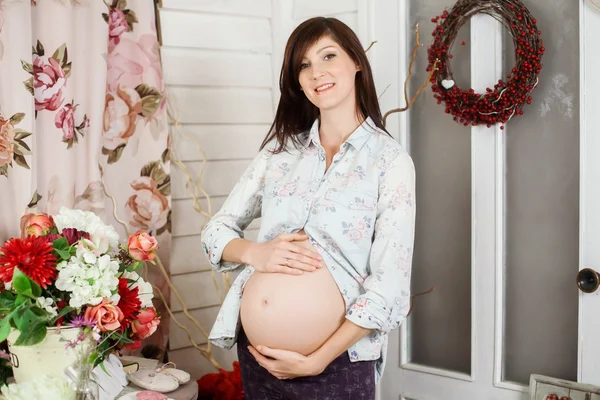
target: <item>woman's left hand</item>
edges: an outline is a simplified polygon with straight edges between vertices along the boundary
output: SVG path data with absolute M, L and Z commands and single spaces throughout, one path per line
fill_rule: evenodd
M 248 349 L 260 365 L 266 369 L 274 376 L 279 379 L 291 379 L 306 376 L 314 376 L 320 374 L 325 368 L 316 358 L 309 356 L 305 356 L 296 352 L 286 350 L 272 349 L 265 346 L 258 346 L 255 348 L 252 346 L 248 346 Z

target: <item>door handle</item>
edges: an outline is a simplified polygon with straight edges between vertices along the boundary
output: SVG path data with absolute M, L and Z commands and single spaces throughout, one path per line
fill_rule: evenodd
M 600 286 L 600 274 L 594 270 L 590 268 L 584 268 L 578 272 L 576 280 L 578 288 L 585 293 L 592 293 L 596 291 Z

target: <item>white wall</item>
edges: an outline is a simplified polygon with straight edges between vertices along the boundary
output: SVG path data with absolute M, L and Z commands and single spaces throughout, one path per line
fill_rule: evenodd
M 270 125 L 278 99 L 278 80 L 285 43 L 294 27 L 306 19 L 316 15 L 333 16 L 345 22 L 356 32 L 366 48 L 373 39 L 379 41 L 368 53 L 374 67 L 379 94 L 390 85 L 380 100 L 383 112 L 398 105 L 398 2 L 387 0 L 368 0 L 163 0 L 161 19 L 163 42 L 162 52 L 165 80 L 178 107 L 183 128 L 200 142 L 209 160 L 203 174 L 203 185 L 211 198 L 213 212 L 218 210 L 234 184 L 255 154 Z M 185 191 L 185 176 L 173 166 L 173 244 L 171 266 L 174 284 L 182 294 L 191 313 L 209 330 L 217 314 L 220 298 L 214 286 L 210 269 L 200 250 L 201 216 L 193 210 L 190 197 Z M 215 370 L 189 343 L 185 332 L 171 323 L 170 359 L 196 377 Z M 176 148 L 179 156 L 190 169 L 197 172 L 202 158 L 197 148 L 188 141 L 180 141 Z M 176 318 L 191 329 L 197 342 L 204 343 L 203 337 L 183 315 L 179 304 L 172 294 L 172 302 Z M 234 351 L 227 352 L 213 346 L 215 358 L 228 370 L 236 357 Z M 258 221 L 248 228 L 246 237 L 251 240 L 256 237 Z M 388 126 L 393 134 L 397 131 L 398 117 L 390 118 Z

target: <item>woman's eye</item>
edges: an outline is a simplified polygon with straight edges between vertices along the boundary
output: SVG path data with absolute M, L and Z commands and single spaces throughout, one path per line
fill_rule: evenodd
M 304 63 L 302 64 L 301 64 L 300 68 L 301 70 L 307 68 L 309 65 L 305 63 Z
M 325 56 L 325 60 L 329 60 L 335 57 L 337 55 L 333 54 L 329 54 Z

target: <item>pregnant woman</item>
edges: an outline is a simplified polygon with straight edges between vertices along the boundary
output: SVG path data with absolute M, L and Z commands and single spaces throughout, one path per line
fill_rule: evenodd
M 375 383 L 380 379 L 385 363 L 388 334 L 406 319 L 410 301 L 410 283 L 415 217 L 414 167 L 410 155 L 385 131 L 369 63 L 360 41 L 349 27 L 335 18 L 313 18 L 301 24 L 292 34 L 287 43 L 280 79 L 281 96 L 274 122 L 256 157 L 237 183 L 223 206 L 204 228 L 202 235 L 203 248 L 216 271 L 233 271 L 243 266 L 225 299 L 209 338 L 213 344 L 229 349 L 236 343 L 246 399 L 375 399 Z M 244 239 L 243 231 L 255 218 L 262 218 L 257 244 Z

